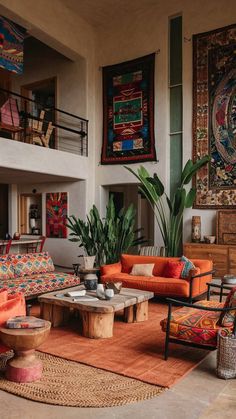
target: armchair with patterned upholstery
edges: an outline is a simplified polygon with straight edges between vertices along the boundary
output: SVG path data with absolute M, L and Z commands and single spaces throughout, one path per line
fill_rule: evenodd
M 236 287 L 232 289 L 231 287 L 224 285 L 220 285 L 212 283 L 208 283 L 208 287 L 207 300 L 198 301 L 197 303 L 193 304 L 169 298 L 167 300 L 169 305 L 168 310 L 168 317 L 164 319 L 160 323 L 163 331 L 166 333 L 164 357 L 167 361 L 169 352 L 169 343 L 181 344 L 187 346 L 191 346 L 203 349 L 212 350 L 216 349 L 217 345 L 217 335 L 219 330 L 223 328 L 226 335 L 231 333 L 236 335 Z M 213 287 L 231 290 L 227 297 L 225 303 L 214 301 L 210 301 L 210 288 Z M 182 306 L 174 311 L 173 306 Z

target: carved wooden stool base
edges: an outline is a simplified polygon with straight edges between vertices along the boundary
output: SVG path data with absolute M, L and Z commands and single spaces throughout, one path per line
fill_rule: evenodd
M 6 378 L 11 381 L 22 383 L 32 382 L 40 379 L 42 375 L 43 366 L 41 361 L 36 356 L 35 350 L 30 350 L 26 351 L 16 351 L 14 358 L 10 359 L 7 364 L 6 373 Z

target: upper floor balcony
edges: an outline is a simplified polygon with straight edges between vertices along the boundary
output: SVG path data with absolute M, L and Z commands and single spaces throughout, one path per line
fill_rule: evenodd
M 88 120 L 50 105 L 45 107 L 40 103 L 16 93 L 0 88 L 0 128 L 1 136 L 10 139 L 47 148 L 55 149 L 83 156 L 88 156 Z
M 63 176 L 69 179 L 77 179 L 86 178 L 88 160 L 83 158 L 88 156 L 88 120 L 52 106 L 43 107 L 40 103 L 16 93 L 0 88 L 0 166 L 2 168 L 32 172 L 42 173 L 50 175 Z

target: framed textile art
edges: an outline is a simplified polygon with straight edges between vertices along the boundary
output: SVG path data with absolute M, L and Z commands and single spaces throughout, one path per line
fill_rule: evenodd
M 202 168 L 196 175 L 196 184 L 197 192 L 195 208 L 213 208 L 236 207 L 236 24 L 209 32 L 193 36 L 193 156 L 195 160 L 206 154 L 210 154 L 211 160 L 209 165 Z
M 217 213 L 217 221 L 216 225 L 217 239 L 217 243 L 220 244 L 227 244 L 227 245 L 231 244 L 235 245 L 236 243 L 236 211 L 234 210 L 218 210 Z
M 68 197 L 67 192 L 62 192 L 58 193 L 47 193 L 46 196 L 46 237 L 53 238 L 67 238 L 67 230 L 66 223 L 67 225 L 68 202 Z
M 0 17 L 0 67 L 7 70 L 18 74 L 22 74 L 23 70 L 23 47 L 25 30 L 11 21 L 1 16 Z
M 116 164 L 131 163 L 156 160 L 154 132 L 154 79 L 155 53 L 147 56 L 130 61 L 115 65 L 109 66 L 103 68 L 103 142 L 102 149 L 101 164 Z

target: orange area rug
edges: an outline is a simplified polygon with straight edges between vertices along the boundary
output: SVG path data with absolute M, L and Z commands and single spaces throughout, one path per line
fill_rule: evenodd
M 206 356 L 207 351 L 180 345 L 170 344 L 170 355 L 167 361 L 163 359 L 165 335 L 161 330 L 160 324 L 160 320 L 167 316 L 167 305 L 162 304 L 152 301 L 149 305 L 149 320 L 144 322 L 127 324 L 123 322 L 121 316 L 116 317 L 114 325 L 114 337 L 107 339 L 91 339 L 81 336 L 81 321 L 78 319 L 66 327 L 52 328 L 48 340 L 38 349 L 42 352 L 58 356 L 66 359 L 75 361 L 133 378 L 152 384 L 165 387 L 170 387 L 178 380 L 193 369 Z

